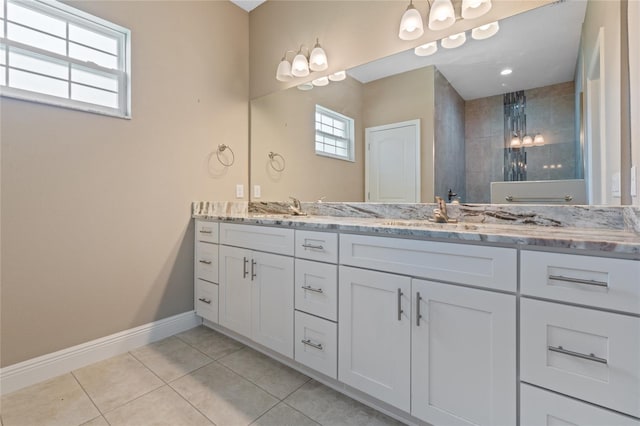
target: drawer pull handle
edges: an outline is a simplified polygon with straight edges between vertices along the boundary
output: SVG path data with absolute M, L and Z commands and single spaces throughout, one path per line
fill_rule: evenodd
M 592 353 L 587 355 L 582 353 L 577 352 L 565 349 L 561 346 L 556 347 L 552 346 L 548 346 L 548 351 L 555 352 L 575 357 L 596 362 L 605 364 L 609 364 L 608 363 L 607 359 L 601 358 L 596 356 Z
M 248 273 L 248 267 L 247 269 L 248 263 L 248 259 L 245 257 L 243 257 L 243 279 L 247 277 Z
M 403 294 L 401 289 L 399 287 L 397 290 L 397 303 L 398 317 L 398 321 L 401 321 L 402 319 L 402 313 L 404 312 L 402 309 L 402 298 Z
M 205 264 L 209 265 L 212 264 L 212 261 L 206 260 L 199 260 L 199 262 Z
M 213 231 L 210 229 L 200 229 L 199 232 L 203 234 L 212 234 Z
M 422 319 L 422 315 L 420 311 L 422 298 L 419 291 L 416 294 L 416 326 L 420 327 L 420 320 Z
M 309 339 L 304 339 L 300 341 L 307 346 L 310 346 L 314 348 L 319 350 L 323 350 L 323 345 L 320 343 L 314 343 Z
M 203 298 L 199 298 L 198 300 L 207 304 L 211 304 L 211 300 L 209 299 Z
M 302 286 L 301 288 L 305 290 L 307 290 L 313 292 L 322 294 L 323 293 L 323 289 L 321 288 L 314 288 L 310 286 Z
M 548 278 L 552 280 L 562 281 L 567 282 L 595 286 L 608 288 L 608 283 L 601 281 L 592 280 L 575 278 L 558 275 L 549 275 Z
M 323 250 L 325 250 L 324 249 L 323 245 L 306 244 L 302 244 L 302 247 L 306 249 Z
M 256 269 L 257 262 L 256 261 L 252 259 L 251 264 L 251 281 L 252 281 L 256 278 L 257 274 Z

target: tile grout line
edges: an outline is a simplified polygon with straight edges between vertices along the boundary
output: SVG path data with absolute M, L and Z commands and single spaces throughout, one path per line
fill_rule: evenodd
M 319 422 L 320 421 L 315 420 L 301 411 L 289 404 L 284 400 L 281 402 L 290 408 L 301 414 L 305 417 L 316 423 L 321 426 L 323 425 Z
M 212 420 L 185 397 L 176 389 L 172 385 L 172 383 L 186 376 L 206 367 L 211 365 L 213 363 L 217 362 L 216 360 L 212 360 L 212 362 L 200 367 L 185 375 L 175 379 L 172 381 L 167 383 L 170 389 L 174 392 L 181 398 L 185 401 L 206 419 L 213 425 L 217 426 L 215 422 Z
M 99 413 L 101 417 L 104 417 L 104 413 L 102 411 L 97 405 L 93 399 L 77 377 L 76 376 L 74 372 L 76 370 L 72 370 L 70 373 L 76 382 L 85 394 L 88 397 L 92 404 L 96 409 Z

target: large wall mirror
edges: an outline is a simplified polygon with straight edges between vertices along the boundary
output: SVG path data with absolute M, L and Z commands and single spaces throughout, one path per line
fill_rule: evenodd
M 316 86 L 306 85 L 274 93 L 251 101 L 250 179 L 253 201 L 282 201 L 294 196 L 305 201 L 339 201 L 432 202 L 435 195 L 446 197 L 450 191 L 464 202 L 490 203 L 490 182 L 509 180 L 519 173 L 528 181 L 572 180 L 586 178 L 588 198 L 597 204 L 616 204 L 605 197 L 604 190 L 609 184 L 606 169 L 616 169 L 611 158 L 603 160 L 604 145 L 620 126 L 614 114 L 619 113 L 619 92 L 609 93 L 610 83 L 603 76 L 619 73 L 619 57 L 605 55 L 603 30 L 619 25 L 620 14 L 595 11 L 599 19 L 590 19 L 587 13 L 588 1 L 571 0 L 551 4 L 502 20 L 497 34 L 485 40 L 472 39 L 468 31 L 466 44 L 448 50 L 437 43 L 438 51 L 430 56 L 417 56 L 413 49 L 348 70 L 344 80 Z M 344 143 L 351 134 L 355 146 L 352 154 Z M 336 114 L 328 117 L 318 113 L 318 107 Z M 511 136 L 515 136 L 523 146 L 511 146 Z M 527 167 L 513 168 L 525 160 Z M 406 189 L 405 194 L 397 195 L 399 187 Z M 391 137 L 395 144 L 384 144 Z

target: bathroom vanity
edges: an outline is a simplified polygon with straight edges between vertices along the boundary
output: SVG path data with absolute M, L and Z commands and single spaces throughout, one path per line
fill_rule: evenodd
M 443 425 L 551 425 L 560 421 L 572 424 L 640 425 L 640 235 L 633 230 L 591 230 L 578 228 L 477 223 L 433 224 L 426 220 L 323 216 L 293 217 L 281 214 L 214 215 L 195 208 L 195 309 L 206 325 L 227 334 L 328 385 L 408 423 Z

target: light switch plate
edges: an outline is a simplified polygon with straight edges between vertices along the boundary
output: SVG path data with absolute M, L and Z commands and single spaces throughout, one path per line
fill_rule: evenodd
M 620 172 L 617 172 L 612 175 L 611 188 L 611 195 L 614 197 L 621 197 L 621 176 Z
M 253 193 L 253 197 L 256 198 L 260 198 L 261 196 L 261 186 L 259 185 L 254 185 L 253 189 L 254 189 Z
M 632 197 L 637 197 L 638 195 L 638 167 L 636 166 L 632 166 L 631 169 L 631 179 L 630 190 Z
M 244 196 L 244 185 L 242 184 L 237 184 L 236 187 L 236 198 L 243 198 Z

